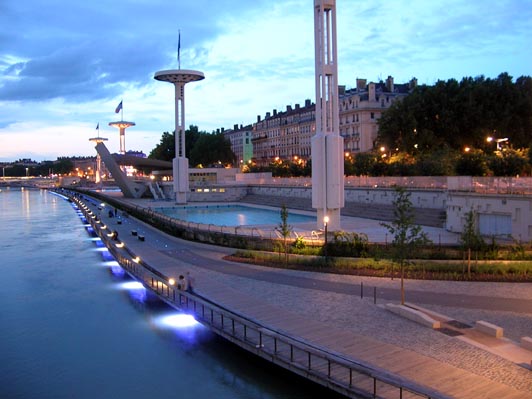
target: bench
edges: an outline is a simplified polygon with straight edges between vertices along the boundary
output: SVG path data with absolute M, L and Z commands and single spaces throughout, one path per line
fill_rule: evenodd
M 441 326 L 441 322 L 431 317 L 416 309 L 411 308 L 407 306 L 389 303 L 384 306 L 387 310 L 392 312 L 417 323 L 433 329 L 439 329 Z
M 494 337 L 497 338 L 502 338 L 503 336 L 503 328 L 490 323 L 485 321 L 476 321 L 475 325 L 475 329 L 476 329 L 481 332 Z
M 140 241 L 145 241 L 145 236 L 141 235 L 138 235 L 139 242 Z
M 521 340 L 521 347 L 523 347 L 525 349 L 532 351 L 532 338 L 530 337 L 522 337 Z
M 137 236 L 137 234 L 138 234 L 136 230 L 131 230 L 132 237 L 133 236 Z

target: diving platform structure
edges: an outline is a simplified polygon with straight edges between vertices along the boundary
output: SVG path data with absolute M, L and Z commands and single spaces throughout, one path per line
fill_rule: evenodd
M 172 162 L 135 157 L 137 156 L 125 155 L 111 154 L 103 142 L 99 140 L 95 147 L 99 157 L 100 157 L 113 177 L 116 183 L 122 192 L 125 198 L 140 198 L 146 195 L 148 190 L 151 191 L 152 196 L 156 199 L 166 199 L 163 192 L 158 185 L 150 180 L 135 181 L 131 178 L 122 170 L 121 165 L 129 165 L 139 167 L 157 168 L 163 170 L 171 170 L 172 166 Z

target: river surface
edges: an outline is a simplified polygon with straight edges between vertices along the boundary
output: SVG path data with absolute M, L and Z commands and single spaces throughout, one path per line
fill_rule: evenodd
M 131 280 L 89 233 L 71 204 L 62 198 L 44 190 L 1 188 L 0 196 L 0 399 L 19 399 L 148 398 L 215 398 L 219 399 L 240 398 L 282 398 L 291 399 L 336 397 L 336 395 L 247 353 L 213 334 L 201 325 L 178 327 L 164 323 L 170 317 L 179 313 L 141 289 L 126 290 Z

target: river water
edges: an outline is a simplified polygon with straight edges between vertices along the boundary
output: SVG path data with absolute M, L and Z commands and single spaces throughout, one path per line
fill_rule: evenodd
M 48 191 L 14 188 L 0 188 L 0 399 L 20 399 L 147 398 L 218 398 L 284 398 L 288 399 L 337 397 L 332 393 L 243 351 L 199 325 L 179 328 L 165 323 L 168 317 L 179 313 L 145 292 L 123 289 L 131 281 L 90 235 L 70 203 Z

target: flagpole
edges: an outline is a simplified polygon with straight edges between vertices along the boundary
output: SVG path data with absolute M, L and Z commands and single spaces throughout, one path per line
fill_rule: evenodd
M 180 39 L 180 30 L 178 30 L 178 67 L 179 71 L 181 69 L 180 66 L 180 46 L 181 48 Z
M 121 99 L 121 105 L 122 103 L 121 110 L 121 121 L 123 121 L 123 99 Z

